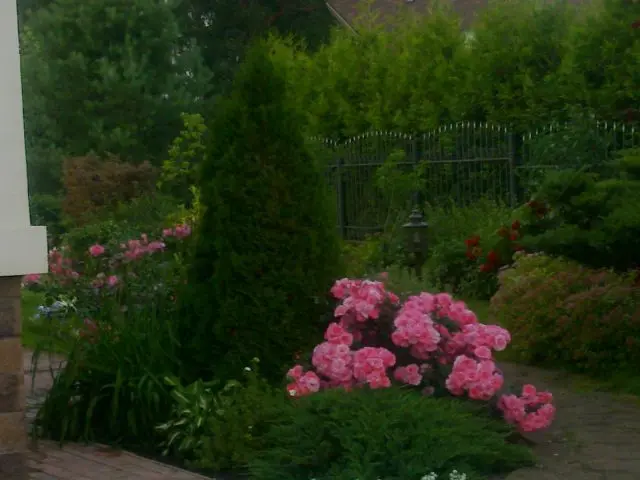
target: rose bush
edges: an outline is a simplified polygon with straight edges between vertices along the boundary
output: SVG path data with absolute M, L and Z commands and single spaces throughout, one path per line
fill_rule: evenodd
M 331 293 L 339 302 L 335 310 L 336 322 L 331 323 L 325 331 L 325 342 L 316 346 L 312 355 L 310 369 L 306 371 L 302 365 L 296 365 L 287 373 L 292 382 L 286 388 L 292 397 L 307 395 L 324 389 L 341 388 L 348 390 L 365 386 L 375 389 L 390 387 L 394 381 L 420 389 L 426 395 L 449 395 L 487 402 L 497 412 L 501 412 L 505 419 L 523 431 L 539 430 L 550 425 L 556 412 L 549 392 L 539 392 L 531 385 L 525 385 L 521 394 L 503 393 L 504 379 L 493 358 L 493 352 L 504 350 L 511 339 L 509 332 L 499 326 L 482 324 L 464 302 L 454 300 L 448 293 L 433 294 L 425 292 L 402 301 L 380 281 L 341 279 L 334 284 Z

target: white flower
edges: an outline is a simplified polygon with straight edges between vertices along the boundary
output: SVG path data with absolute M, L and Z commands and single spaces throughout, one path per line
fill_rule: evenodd
M 251 368 L 250 367 L 246 367 L 243 369 L 247 372 L 251 372 Z
M 292 389 L 288 391 L 289 395 L 292 396 L 296 396 L 297 393 L 296 390 Z

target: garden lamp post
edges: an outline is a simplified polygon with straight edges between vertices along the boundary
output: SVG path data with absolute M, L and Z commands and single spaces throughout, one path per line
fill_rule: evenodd
M 22 276 L 29 273 L 42 273 L 47 271 L 47 246 L 46 229 L 42 227 L 33 227 L 30 223 L 23 125 L 23 117 L 16 0 L 5 0 L 0 2 L 0 129 L 0 478 L 8 480 L 28 479 L 25 454 L 27 443 L 27 432 L 25 420 L 25 407 L 23 357 L 21 342 L 20 301 Z
M 425 220 L 424 216 L 418 202 L 417 201 L 409 217 L 409 222 L 402 226 L 406 234 L 406 250 L 408 259 L 407 264 L 410 268 L 413 268 L 418 279 L 422 279 L 422 268 L 426 260 L 428 245 L 428 225 Z

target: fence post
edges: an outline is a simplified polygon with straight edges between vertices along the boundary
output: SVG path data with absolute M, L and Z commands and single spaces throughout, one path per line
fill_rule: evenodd
M 509 200 L 511 208 L 515 208 L 519 197 L 518 186 L 516 175 L 516 169 L 519 163 L 517 159 L 521 148 L 521 144 L 519 140 L 521 136 L 511 131 L 508 135 L 509 141 L 509 190 L 510 196 Z
M 418 150 L 418 140 L 416 135 L 410 137 L 411 143 L 411 161 L 413 165 L 414 172 L 417 176 L 417 172 L 420 160 L 420 154 Z M 414 205 L 419 207 L 422 212 L 423 204 L 422 206 L 423 200 L 422 189 L 419 183 L 417 183 L 415 188 L 413 201 Z
M 338 227 L 340 234 L 343 239 L 346 239 L 346 200 L 345 196 L 346 190 L 346 182 L 344 178 L 344 172 L 343 167 L 344 163 L 344 159 L 341 155 L 337 157 L 336 164 L 336 172 L 337 180 L 336 178 L 337 200 Z

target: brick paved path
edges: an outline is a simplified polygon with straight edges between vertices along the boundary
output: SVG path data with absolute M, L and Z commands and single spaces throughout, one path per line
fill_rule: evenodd
M 93 445 L 67 444 L 62 449 L 54 442 L 40 440 L 31 444 L 28 459 L 30 480 L 202 480 L 206 477 L 172 467 L 125 452 L 115 450 L 108 447 Z M 32 382 L 31 353 L 26 351 L 24 360 L 25 372 L 25 386 L 27 390 L 27 419 L 30 423 L 35 417 L 38 408 L 52 383 L 51 371 L 60 368 L 61 359 L 44 355 L 39 358 L 34 382 Z

